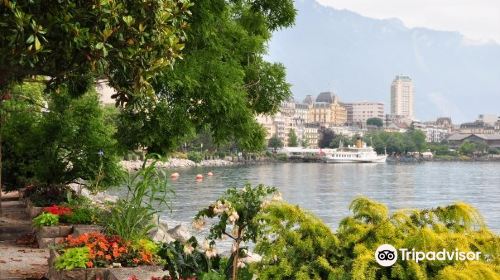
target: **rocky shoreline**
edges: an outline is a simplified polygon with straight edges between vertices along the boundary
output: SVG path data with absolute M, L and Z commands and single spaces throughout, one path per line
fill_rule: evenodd
M 226 166 L 230 166 L 235 164 L 234 162 L 220 159 L 212 160 L 204 160 L 198 163 L 187 159 L 182 159 L 172 158 L 167 161 L 163 162 L 157 162 L 157 167 L 170 169 L 175 168 L 201 167 L 213 167 Z M 140 169 L 144 162 L 140 160 L 131 160 L 127 161 L 120 161 L 121 165 L 128 171 L 134 171 Z

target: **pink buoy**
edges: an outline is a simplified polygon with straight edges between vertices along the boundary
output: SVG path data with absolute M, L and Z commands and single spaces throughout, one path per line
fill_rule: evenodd
M 208 176 L 212 176 L 215 175 L 211 172 L 208 172 L 207 174 Z
M 175 178 L 175 179 L 179 177 L 181 175 L 177 172 L 175 172 L 170 175 L 171 178 Z
M 201 174 L 197 174 L 196 176 L 196 180 L 202 180 L 203 179 L 203 175 Z

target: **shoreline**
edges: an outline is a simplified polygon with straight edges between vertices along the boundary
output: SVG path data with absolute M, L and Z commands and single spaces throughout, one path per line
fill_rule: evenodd
M 278 161 L 269 158 L 265 158 L 253 160 L 246 160 L 242 159 L 230 160 L 217 159 L 209 160 L 203 160 L 197 163 L 188 159 L 171 158 L 165 162 L 159 161 L 157 163 L 157 167 L 161 168 L 170 169 L 185 168 L 208 167 L 219 167 L 249 165 L 253 165 L 271 163 L 277 162 Z M 119 163 L 128 171 L 136 171 L 140 169 L 144 162 L 145 161 L 139 160 L 123 160 Z
M 282 159 L 264 158 L 253 160 L 236 159 L 235 161 L 219 159 L 207 160 L 202 160 L 201 162 L 197 163 L 188 159 L 171 158 L 167 161 L 157 163 L 157 167 L 168 169 L 207 167 L 228 167 L 250 165 L 284 163 L 316 163 L 321 162 L 320 160 L 302 159 L 294 158 Z M 500 157 L 481 157 L 477 158 L 451 157 L 440 157 L 429 159 L 406 157 L 388 157 L 387 163 L 410 163 L 433 162 L 500 162 Z M 136 171 L 141 168 L 143 161 L 141 160 L 123 160 L 119 163 L 128 171 Z

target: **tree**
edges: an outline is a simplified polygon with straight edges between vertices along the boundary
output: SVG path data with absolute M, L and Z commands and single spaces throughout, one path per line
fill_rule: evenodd
M 467 155 L 471 155 L 473 153 L 475 149 L 475 145 L 469 141 L 465 141 L 460 145 L 459 150 L 459 152 L 462 154 Z
M 273 148 L 275 153 L 278 148 L 282 148 L 284 145 L 281 139 L 275 134 L 269 139 L 268 143 L 268 147 Z
M 367 118 L 366 124 L 369 126 L 376 126 L 380 128 L 381 126 L 382 128 L 384 124 L 382 119 L 378 118 L 369 118 L 368 120 Z
M 289 131 L 288 138 L 288 146 L 291 147 L 297 147 L 298 145 L 298 138 L 296 134 L 294 129 L 290 129 Z
M 228 189 L 224 195 L 208 207 L 198 212 L 195 218 L 195 224 L 204 224 L 203 218 L 215 218 L 219 221 L 211 226 L 208 238 L 211 242 L 211 247 L 215 245 L 215 241 L 227 237 L 231 239 L 233 243 L 233 250 L 230 259 L 230 263 L 231 277 L 227 277 L 228 279 L 237 280 L 238 276 L 238 269 L 241 265 L 240 258 L 247 257 L 244 249 L 249 249 L 240 247 L 243 242 L 256 242 L 257 238 L 262 235 L 261 224 L 257 216 L 265 204 L 265 199 L 277 192 L 276 188 L 259 185 L 253 188 L 250 184 L 246 184 L 243 188 L 239 189 L 233 188 Z
M 305 138 L 301 140 L 301 145 L 304 149 L 305 148 L 309 147 L 309 143 L 308 139 Z
M 353 143 L 352 139 L 342 134 L 337 134 L 339 135 L 335 135 L 331 142 L 329 147 L 334 148 L 339 148 L 340 146 L 340 144 L 341 142 L 344 147 L 354 144 Z
M 149 152 L 167 153 L 195 135 L 205 127 L 210 127 L 215 145 L 231 141 L 235 142 L 240 150 L 261 150 L 265 144 L 265 131 L 256 121 L 253 115 L 263 113 L 272 114 L 278 110 L 280 103 L 290 97 L 290 85 L 286 82 L 284 66 L 280 64 L 266 62 L 263 58 L 266 50 L 266 44 L 274 30 L 289 26 L 293 23 L 295 15 L 292 0 L 273 1 L 269 0 L 237 1 L 211 0 L 199 0 L 190 10 L 192 14 L 189 28 L 186 32 L 187 41 L 183 54 L 184 60 L 176 62 L 175 68 L 164 72 L 152 83 L 157 97 L 156 102 L 142 102 L 124 109 L 119 120 L 119 134 L 122 135 L 120 142 L 128 148 L 146 147 Z
M 7 163 L 2 168 L 6 185 L 10 188 L 22 187 L 29 182 L 44 186 L 64 185 L 82 179 L 89 189 L 98 190 L 114 184 L 122 177 L 121 168 L 118 162 L 116 141 L 113 137 L 115 128 L 104 121 L 106 117 L 95 92 L 89 92 L 78 98 L 72 98 L 67 91 L 63 90 L 56 95 L 50 95 L 46 109 L 41 93 L 44 87 L 34 84 L 13 87 L 13 99 L 6 101 L 4 107 L 7 112 L 4 125 L 1 132 L 3 136 L 2 148 L 6 151 L 4 158 Z M 21 99 L 22 96 L 31 96 L 31 99 Z
M 32 76 L 45 76 L 50 89 L 55 89 L 64 83 L 71 95 L 82 95 L 94 84 L 94 78 L 106 78 L 110 85 L 117 90 L 116 102 L 124 103 L 131 100 L 135 97 L 152 93 L 151 83 L 159 73 L 171 66 L 174 61 L 180 57 L 180 52 L 183 48 L 185 39 L 184 31 L 188 26 L 187 21 L 191 4 L 187 0 L 133 1 L 73 1 L 69 0 L 53 1 L 34 0 L 30 1 L 15 1 L 7 0 L 0 3 L 2 22 L 0 26 L 1 41 L 0 48 L 0 92 L 4 92 L 14 83 L 18 83 Z
M 330 129 L 322 129 L 320 132 L 320 138 L 318 142 L 319 149 L 320 148 L 326 148 L 330 147 L 331 144 L 335 137 L 335 133 Z

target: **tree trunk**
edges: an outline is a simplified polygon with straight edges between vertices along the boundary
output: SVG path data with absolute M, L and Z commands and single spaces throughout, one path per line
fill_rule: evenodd
M 2 177 L 2 157 L 3 159 L 2 152 L 2 127 L 3 123 L 2 106 L 2 100 L 0 100 L 0 215 L 2 215 L 2 182 L 3 184 Z

